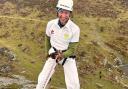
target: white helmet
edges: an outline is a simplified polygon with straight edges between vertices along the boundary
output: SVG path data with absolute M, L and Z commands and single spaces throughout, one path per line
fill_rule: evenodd
M 55 7 L 60 8 L 67 10 L 72 11 L 73 11 L 73 0 L 58 0 L 57 6 Z

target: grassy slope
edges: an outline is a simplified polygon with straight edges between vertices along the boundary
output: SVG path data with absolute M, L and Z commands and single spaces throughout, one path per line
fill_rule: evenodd
M 119 4 L 121 3 L 115 3 L 115 0 L 107 1 L 103 3 L 101 2 L 99 3 L 95 0 L 91 3 L 90 0 L 83 0 L 81 2 L 75 1 L 76 3 L 77 4 L 75 8 L 79 10 L 74 11 L 74 16 L 73 18 L 74 22 L 78 24 L 81 29 L 80 45 L 79 45 L 77 53 L 78 54 L 78 58 L 77 59 L 79 75 L 80 75 L 81 89 L 98 89 L 96 83 L 99 83 L 103 85 L 103 89 L 122 89 L 121 85 L 116 85 L 118 84 L 107 77 L 109 77 L 108 73 L 109 73 L 99 62 L 101 61 L 102 63 L 103 59 L 106 59 L 113 63 L 113 60 L 117 57 L 122 58 L 127 62 L 128 55 L 127 50 L 127 43 L 128 45 L 127 37 L 128 39 L 127 32 L 127 28 L 124 24 L 123 21 L 127 22 L 127 18 L 128 18 L 126 9 Z M 25 75 L 28 78 L 32 80 L 37 80 L 38 73 L 39 73 L 45 60 L 44 57 L 43 53 L 44 49 L 44 32 L 47 21 L 53 18 L 52 14 L 48 15 L 48 14 L 41 13 L 41 15 L 44 14 L 43 21 L 31 20 L 31 18 L 37 19 L 38 14 L 30 14 L 24 17 L 17 14 L 15 15 L 10 15 L 14 18 L 6 17 L 0 18 L 1 23 L 0 28 L 0 46 L 3 47 L 7 47 L 13 51 L 16 55 L 17 59 L 18 60 L 13 63 L 14 68 L 12 72 L 12 73 L 17 74 Z M 57 70 L 53 77 L 52 82 L 52 86 L 63 87 L 65 86 L 63 74 L 63 70 L 61 66 L 60 66 L 55 70 Z M 114 3 L 114 7 L 108 7 L 108 11 L 109 9 L 115 12 L 110 13 L 112 12 L 110 11 L 106 12 L 106 3 L 108 3 L 107 5 L 111 6 L 112 5 L 109 3 Z M 99 78 L 100 74 L 98 73 L 102 72 L 103 77 L 101 79 Z M 30 50 L 24 51 L 23 51 L 24 47 L 25 47 Z M 86 69 L 86 66 L 90 66 L 90 70 Z M 44 5 L 44 7 L 46 6 L 50 8 L 50 5 Z M 17 46 L 20 44 L 24 45 L 20 47 Z M 117 15 L 116 13 L 117 11 L 121 12 Z M 85 7 L 82 3 L 86 2 Z M 122 27 L 125 29 L 120 30 L 120 27 Z M 101 8 L 96 6 L 101 5 Z M 79 14 L 77 14 L 81 12 L 83 13 Z M 97 11 L 95 11 L 95 7 Z M 99 9 L 102 8 L 104 9 Z

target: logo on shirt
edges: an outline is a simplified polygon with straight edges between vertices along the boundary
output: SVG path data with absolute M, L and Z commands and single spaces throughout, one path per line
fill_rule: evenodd
M 65 40 L 69 39 L 69 34 L 66 34 L 65 32 L 64 37 Z
M 51 34 L 54 34 L 54 30 L 51 30 Z

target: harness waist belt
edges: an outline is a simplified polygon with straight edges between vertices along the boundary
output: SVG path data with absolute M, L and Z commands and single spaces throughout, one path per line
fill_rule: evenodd
M 53 48 L 55 52 L 58 51 L 55 47 L 51 47 Z M 60 50 L 63 52 L 68 51 L 66 50 Z

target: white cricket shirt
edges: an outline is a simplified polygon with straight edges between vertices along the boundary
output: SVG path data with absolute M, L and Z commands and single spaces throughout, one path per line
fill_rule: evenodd
M 60 28 L 58 24 L 58 19 L 59 21 L 58 17 L 57 19 L 52 20 L 48 22 L 46 29 L 46 35 L 50 37 L 50 42 L 52 47 L 54 47 L 58 50 L 64 50 L 68 49 L 69 43 L 74 42 L 78 42 L 79 41 L 80 31 L 79 27 L 74 23 L 70 20 L 68 20 L 68 21 L 64 27 Z

